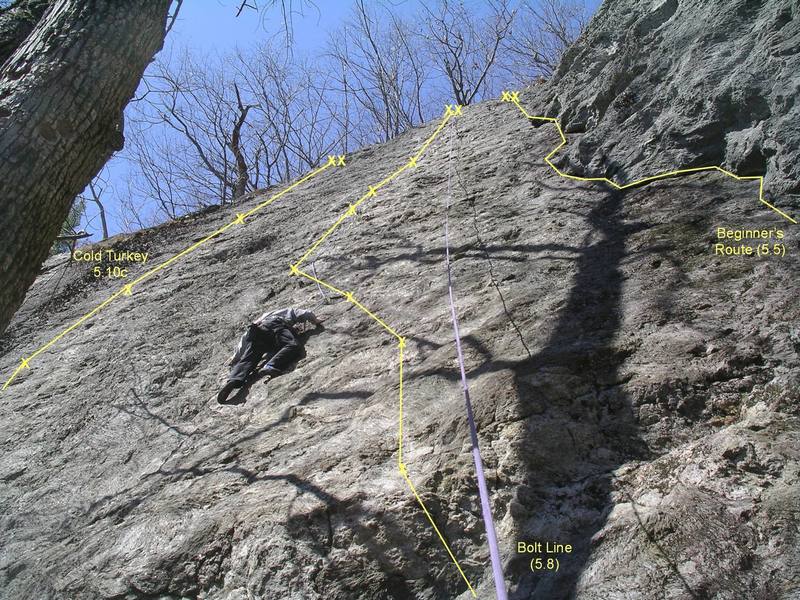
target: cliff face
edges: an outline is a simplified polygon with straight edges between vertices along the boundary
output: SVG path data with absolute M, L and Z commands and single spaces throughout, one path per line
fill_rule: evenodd
M 704 0 L 628 0 L 605 2 L 582 38 L 570 49 L 558 69 L 545 100 L 550 116 L 560 116 L 569 131 L 586 133 L 567 153 L 570 166 L 625 180 L 681 166 L 721 165 L 741 175 L 766 174 L 766 189 L 785 206 L 800 208 L 800 107 L 797 103 L 800 65 L 800 5 L 792 0 L 732 0 L 711 3 Z
M 758 185 L 709 172 L 623 191 L 561 178 L 541 160 L 560 140 L 551 124 L 536 128 L 510 103 L 490 102 L 468 108 L 451 120 L 418 163 L 384 188 L 320 246 L 314 266 L 318 276 L 349 292 L 407 338 L 404 390 L 406 462 L 412 479 L 481 599 L 493 594 L 448 314 L 442 243 L 449 164 L 453 168 L 451 223 L 454 277 L 470 384 L 511 598 L 794 598 L 800 588 L 798 456 L 800 359 L 797 227 L 758 202 Z M 324 299 L 315 285 L 288 274 L 292 264 L 363 192 L 410 159 L 436 122 L 348 157 L 346 167 L 333 167 L 113 302 L 31 363 L 0 397 L 1 596 L 5 598 L 337 598 L 469 598 L 465 585 L 397 470 L 397 355 L 395 340 L 343 298 Z M 265 385 L 255 383 L 240 404 L 219 407 L 213 399 L 227 372 L 224 363 L 247 322 L 266 308 L 309 306 L 327 321 L 325 331 L 307 337 L 306 356 L 292 372 Z M 50 259 L 2 341 L 0 368 L 7 377 L 32 352 L 120 288 L 120 280 L 94 279 L 86 265 L 61 256 Z M 234 207 L 193 215 L 175 223 L 111 240 L 105 247 L 148 254 L 147 264 L 131 263 L 128 281 L 265 200 L 262 193 Z M 593 35 L 622 26 L 609 16 L 618 10 L 662 6 L 631 1 L 606 5 L 560 71 L 561 84 L 521 92 L 520 100 L 532 115 L 548 110 L 548 94 L 579 97 L 581 84 L 568 82 Z M 776 231 L 768 244 L 783 243 L 786 256 L 715 255 L 718 228 Z M 590 151 L 604 161 L 603 119 L 585 134 L 569 134 L 565 153 Z M 634 127 L 613 156 L 633 174 L 653 172 L 623 152 L 641 150 L 646 135 Z M 570 552 L 518 554 L 518 542 L 571 545 Z M 530 560 L 559 558 L 559 570 L 531 571 Z M 760 127 L 766 132 L 786 115 L 771 112 Z M 730 240 L 725 247 L 756 246 L 766 240 Z M 660 156 L 653 168 L 684 166 Z M 725 139 L 708 135 L 703 142 L 727 148 Z

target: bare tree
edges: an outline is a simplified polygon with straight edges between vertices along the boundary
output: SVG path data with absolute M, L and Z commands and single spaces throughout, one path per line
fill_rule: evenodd
M 86 190 L 76 198 L 84 203 L 93 202 L 97 207 L 98 211 L 98 215 L 101 221 L 102 240 L 106 240 L 109 236 L 108 221 L 104 205 L 102 201 L 102 196 L 108 187 L 107 174 L 106 169 L 103 169 L 88 185 Z
M 266 15 L 269 9 L 279 4 L 283 24 L 282 31 L 286 47 L 290 48 L 293 42 L 293 19 L 295 15 L 304 16 L 306 8 L 311 8 L 316 10 L 318 14 L 321 14 L 318 7 L 313 0 L 300 0 L 296 1 L 290 0 L 239 0 L 236 15 L 238 17 L 247 9 L 262 13 L 262 22 L 266 19 Z
M 461 2 L 441 0 L 435 8 L 424 6 L 426 17 L 426 35 L 429 50 L 439 70 L 449 83 L 453 97 L 458 104 L 467 105 L 487 95 L 495 95 L 496 90 L 492 87 L 491 72 L 496 63 L 501 46 L 509 32 L 515 16 L 515 12 L 510 10 L 507 0 L 496 0 L 489 3 L 489 13 L 484 17 L 477 16 Z M 488 87 L 488 94 L 483 93 Z
M 279 44 L 270 43 L 217 60 L 185 56 L 175 61 L 158 62 L 151 71 L 129 123 L 130 148 L 125 153 L 136 173 L 120 203 L 135 213 L 122 219 L 131 226 L 154 219 L 171 219 L 210 204 L 231 202 L 249 191 L 290 179 L 315 166 L 328 153 L 345 153 L 369 143 L 388 140 L 439 113 L 444 102 L 468 104 L 496 94 L 501 75 L 520 73 L 520 80 L 551 72 L 562 51 L 586 22 L 586 9 L 578 0 L 546 0 L 526 2 L 512 9 L 512 0 L 491 0 L 477 9 L 457 0 L 441 0 L 433 6 L 421 3 L 418 16 L 401 16 L 384 5 L 355 0 L 350 21 L 329 36 L 325 59 L 308 60 Z M 253 0 L 236 3 L 241 11 L 266 8 L 278 3 Z M 291 19 L 292 4 L 281 3 L 287 27 Z
M 156 64 L 148 79 L 148 89 L 131 114 L 131 126 L 134 130 L 130 155 L 140 175 L 135 187 L 157 199 L 163 214 L 169 218 L 214 203 L 228 203 L 252 189 L 247 155 L 251 150 L 246 128 L 250 112 L 256 105 L 246 100 L 237 83 L 228 73 L 233 70 L 228 62 L 205 59 L 201 62 L 186 54 L 173 65 Z
M 257 105 L 243 103 L 241 95 L 237 84 L 234 81 L 233 85 L 237 103 L 237 114 L 231 135 L 229 147 L 233 155 L 235 163 L 235 176 L 232 191 L 233 198 L 237 198 L 244 195 L 247 191 L 249 183 L 249 170 L 248 163 L 245 157 L 241 141 L 241 136 L 242 128 L 247 118 L 248 112 Z
M 128 131 L 128 143 L 124 155 L 132 167 L 127 182 L 127 196 L 122 204 L 129 209 L 135 209 L 136 213 L 124 218 L 127 223 L 149 222 L 140 215 L 145 205 L 138 199 L 146 199 L 151 211 L 158 215 L 161 221 L 174 219 L 187 211 L 196 210 L 206 205 L 203 201 L 204 196 L 200 193 L 192 194 L 192 184 L 201 179 L 201 189 L 213 188 L 214 183 L 202 179 L 204 172 L 200 169 L 192 169 L 194 163 L 187 163 L 191 149 L 187 143 L 163 128 L 149 127 L 137 120 L 132 119 Z
M 370 141 L 386 141 L 427 118 L 422 95 L 423 86 L 429 77 L 422 51 L 409 23 L 390 13 L 377 14 L 367 6 L 364 0 L 356 0 L 351 21 L 333 35 L 329 42 L 328 55 L 334 66 L 331 71 L 343 100 L 348 103 L 348 136 L 352 122 L 350 118 L 351 100 L 358 104 L 362 118 L 369 118 L 370 126 L 366 134 Z
M 4 330 L 34 279 L 75 198 L 96 174 L 114 151 L 122 147 L 122 112 L 135 90 L 147 65 L 163 43 L 170 0 L 100 0 L 90 3 L 79 0 L 56 0 L 44 13 L 22 43 L 18 44 L 0 68 L 0 178 L 3 182 L 3 198 L 0 204 L 0 228 L 4 232 L 0 246 L 0 259 L 4 267 L 0 276 L 0 331 Z M 82 68 L 86 60 L 76 61 L 75 55 L 92 57 L 91 68 Z
M 257 105 L 250 130 L 258 143 L 257 159 L 252 161 L 259 174 L 259 179 L 268 184 L 292 178 L 309 169 L 318 165 L 320 160 L 340 145 L 342 136 L 334 113 L 336 106 L 331 97 L 330 76 L 321 68 L 309 61 L 283 54 L 266 43 L 248 55 L 237 54 L 236 64 L 249 94 Z
M 126 154 L 136 168 L 131 187 L 134 193 L 153 198 L 161 217 L 171 219 L 210 204 L 231 202 L 261 185 L 269 185 L 291 178 L 317 165 L 321 159 L 341 144 L 340 127 L 331 104 L 329 77 L 324 71 L 266 44 L 249 53 L 238 52 L 224 60 L 194 59 L 186 55 L 168 65 L 158 64 L 150 75 L 146 91 L 132 113 L 129 126 L 131 143 Z
M 0 227 L 5 233 L 0 241 L 0 261 L 4 266 L 0 279 L 0 333 L 4 330 L 35 277 L 73 202 L 114 152 L 123 147 L 123 109 L 131 99 L 146 67 L 163 44 L 166 33 L 174 25 L 183 0 L 15 0 L 10 3 L 4 0 L 0 8 L 0 173 L 4 195 L 0 204 Z M 293 11 L 292 1 L 262 0 L 263 7 L 279 6 L 287 23 L 285 10 Z
M 513 30 L 506 40 L 504 46 L 509 55 L 508 71 L 521 83 L 528 82 L 538 77 L 549 78 L 554 72 L 564 53 L 586 27 L 591 14 L 583 0 L 527 0 L 520 5 Z
M 116 220 L 122 231 L 129 232 L 137 231 L 155 225 L 164 219 L 152 217 L 151 203 L 150 199 L 139 194 L 134 190 L 134 182 L 130 177 L 124 181 L 124 189 L 115 188 L 115 198 L 117 207 Z
M 253 128 L 258 144 L 256 169 L 266 185 L 290 178 L 295 171 L 296 160 L 290 149 L 291 130 L 299 126 L 306 106 L 300 106 L 297 99 L 302 90 L 295 80 L 295 69 L 287 55 L 277 52 L 271 45 L 267 44 L 260 47 L 252 54 L 237 53 L 237 65 L 248 89 L 259 105 L 258 116 L 260 122 Z
M 91 193 L 90 200 L 95 203 L 98 208 L 102 229 L 102 240 L 108 239 L 109 233 L 105 209 L 100 199 L 102 190 L 98 191 L 92 182 L 89 182 L 89 188 Z

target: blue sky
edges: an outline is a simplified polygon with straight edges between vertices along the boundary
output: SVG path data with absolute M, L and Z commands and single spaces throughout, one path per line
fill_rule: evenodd
M 170 34 L 167 46 L 174 44 L 181 47 L 188 47 L 201 52 L 217 52 L 224 54 L 237 46 L 245 47 L 273 35 L 280 35 L 283 19 L 279 6 L 258 12 L 246 7 L 237 19 L 236 13 L 241 0 L 185 0 L 179 18 Z M 313 52 L 324 44 L 327 32 L 335 28 L 349 17 L 352 4 L 352 0 L 317 0 L 317 6 L 304 6 L 302 12 L 295 10 L 291 20 L 295 45 L 299 52 Z M 385 0 L 381 2 L 373 0 L 374 4 L 388 6 L 395 12 L 413 12 L 419 0 Z M 487 4 L 479 0 L 466 0 L 465 4 L 479 10 Z M 593 13 L 602 0 L 586 0 L 586 4 Z M 266 4 L 266 0 L 251 0 L 251 4 L 255 3 Z M 294 6 L 310 3 L 294 0 Z
M 238 47 L 246 48 L 273 36 L 283 36 L 283 17 L 279 7 L 258 11 L 246 7 L 237 18 L 238 0 L 185 0 L 181 8 L 178 19 L 169 34 L 158 58 L 163 60 L 173 55 L 179 56 L 184 48 L 200 55 L 226 55 Z M 308 7 L 301 13 L 292 13 L 292 32 L 295 51 L 299 53 L 313 52 L 323 46 L 328 31 L 340 25 L 350 14 L 351 0 L 335 0 L 325 4 L 324 11 Z M 110 188 L 124 189 L 128 164 L 116 156 L 107 165 L 108 184 Z M 98 241 L 102 236 L 98 211 L 94 203 L 87 203 L 83 228 L 94 234 L 88 241 Z M 123 229 L 122 224 L 116 216 L 112 194 L 103 195 L 110 233 L 114 235 Z
M 239 0 L 195 0 L 184 2 L 178 20 L 170 34 L 168 44 L 192 49 L 202 53 L 214 53 L 225 54 L 236 47 L 247 47 L 272 36 L 282 36 L 283 18 L 279 6 L 260 11 L 247 8 L 236 18 Z M 291 17 L 293 35 L 296 48 L 300 51 L 312 51 L 324 44 L 327 32 L 341 24 L 349 16 L 351 3 L 347 0 L 336 0 L 327 2 L 318 2 L 319 8 L 305 7 L 302 13 L 295 12 Z
M 248 48 L 260 42 L 278 36 L 278 41 L 283 40 L 283 18 L 280 1 L 273 7 L 257 11 L 246 7 L 237 18 L 236 14 L 241 0 L 185 0 L 177 21 L 168 36 L 159 58 L 166 61 L 171 56 L 179 56 L 185 48 L 201 56 L 215 55 L 225 56 L 237 48 Z M 291 15 L 293 50 L 298 56 L 315 54 L 323 51 L 329 31 L 340 26 L 351 14 L 352 0 L 317 0 L 316 7 L 307 1 L 294 0 L 295 9 Z M 112 188 L 123 189 L 126 179 L 127 162 L 113 157 L 107 168 L 109 184 Z M 88 203 L 83 227 L 94 234 L 89 241 L 100 240 L 100 224 L 95 204 Z M 394 13 L 414 12 L 422 0 L 385 0 L 380 3 L 391 8 Z M 121 224 L 114 214 L 113 194 L 104 195 L 111 235 L 122 230 Z M 465 0 L 465 4 L 479 11 L 488 5 L 480 0 Z M 586 4 L 593 11 L 600 5 L 600 0 L 587 0 Z M 268 0 L 249 0 L 264 6 Z M 298 4 L 303 6 L 302 12 L 297 9 Z

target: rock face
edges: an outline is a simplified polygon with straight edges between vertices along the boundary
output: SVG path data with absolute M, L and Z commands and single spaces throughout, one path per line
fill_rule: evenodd
M 620 192 L 558 177 L 541 159 L 560 141 L 553 126 L 534 127 L 511 103 L 490 102 L 468 108 L 449 123 L 414 169 L 402 173 L 320 246 L 314 265 L 318 276 L 353 294 L 406 338 L 404 429 L 408 472 L 480 598 L 494 596 L 446 302 L 443 242 L 444 203 L 450 186 L 453 271 L 470 383 L 510 596 L 515 599 L 796 598 L 800 592 L 800 449 L 798 228 L 758 202 L 758 184 L 706 173 Z M 0 395 L 0 501 L 1 505 L 0 594 L 3 598 L 126 599 L 289 599 L 468 598 L 472 597 L 397 470 L 397 353 L 394 339 L 344 299 L 324 300 L 317 286 L 288 274 L 292 264 L 365 190 L 409 160 L 436 122 L 350 156 L 345 167 L 332 168 L 113 302 L 40 356 Z M 327 321 L 325 331 L 307 336 L 306 355 L 294 371 L 265 385 L 254 383 L 242 404 L 218 406 L 213 398 L 226 374 L 225 362 L 245 324 L 268 307 L 309 306 Z M 87 263 L 51 258 L 1 342 L 0 371 L 7 377 L 24 358 L 120 288 L 120 280 L 94 279 Z M 149 253 L 148 265 L 131 266 L 128 279 L 165 260 L 265 199 L 274 189 L 229 208 L 213 210 L 108 242 L 106 248 Z M 723 240 L 726 247 L 784 244 L 786 255 L 715 255 L 719 228 L 773 231 L 769 239 Z M 584 134 L 569 134 L 566 150 L 605 152 L 601 120 Z M 634 128 L 615 159 L 633 174 L 646 163 L 624 153 L 640 151 L 647 134 Z M 610 22 L 612 11 L 646 6 L 634 1 L 604 6 L 590 33 L 636 25 Z M 520 94 L 530 112 L 544 111 L 549 85 Z M 518 542 L 569 545 L 571 551 L 519 553 Z M 565 97 L 576 98 L 585 91 L 561 69 Z M 764 116 L 762 132 L 776 131 L 789 110 Z M 727 156 L 725 138 L 695 134 Z M 702 6 L 680 3 L 681 27 Z M 769 159 L 794 169 L 792 148 Z M 579 45 L 565 60 L 576 68 L 587 50 Z M 773 14 L 780 3 L 767 3 L 754 13 Z M 535 557 L 545 559 L 542 570 L 530 569 Z M 559 569 L 547 570 L 547 558 L 559 559 Z
M 586 132 L 579 143 L 572 145 L 566 154 L 571 167 L 625 181 L 678 167 L 721 165 L 740 175 L 765 175 L 765 190 L 784 207 L 800 208 L 800 106 L 797 102 L 800 70 L 800 5 L 793 0 L 731 0 L 719 3 L 700 0 L 626 0 L 605 2 L 580 40 L 569 50 L 551 83 L 546 100 L 549 115 L 561 117 L 568 131 Z

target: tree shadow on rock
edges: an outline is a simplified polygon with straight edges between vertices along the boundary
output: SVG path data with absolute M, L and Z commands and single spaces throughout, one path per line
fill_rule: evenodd
M 623 193 L 612 191 L 588 214 L 589 233 L 576 262 L 576 273 L 570 293 L 552 333 L 539 352 L 513 368 L 520 413 L 526 416 L 526 433 L 519 452 L 525 475 L 510 508 L 517 526 L 517 541 L 569 544 L 574 548 L 570 554 L 537 554 L 543 558 L 559 558 L 559 571 L 531 571 L 531 554 L 515 554 L 506 573 L 515 586 L 511 598 L 561 599 L 574 597 L 579 577 L 588 560 L 592 538 L 603 526 L 613 504 L 610 496 L 613 471 L 622 464 L 645 453 L 629 401 L 620 382 L 619 368 L 628 355 L 614 343 L 621 324 L 622 273 L 619 267 L 626 255 L 626 238 L 647 225 L 624 223 L 622 216 Z
M 436 598 L 448 598 L 459 592 L 458 588 L 436 575 L 436 569 L 431 569 L 431 560 L 439 569 L 446 568 L 433 538 L 425 552 L 420 552 L 419 539 L 415 534 L 425 530 L 418 527 L 411 528 L 408 522 L 398 520 L 392 511 L 376 511 L 368 507 L 360 497 L 340 499 L 306 480 L 300 480 L 292 475 L 268 475 L 267 479 L 284 479 L 294 485 L 300 494 L 309 494 L 324 502 L 322 506 L 290 516 L 285 523 L 287 531 L 300 546 L 311 549 L 315 554 L 324 559 L 314 578 L 314 591 L 328 598 L 382 598 L 401 600 L 419 597 L 422 591 L 433 589 Z M 359 546 L 367 552 L 353 552 L 353 546 Z M 340 552 L 345 548 L 349 549 L 347 553 Z

